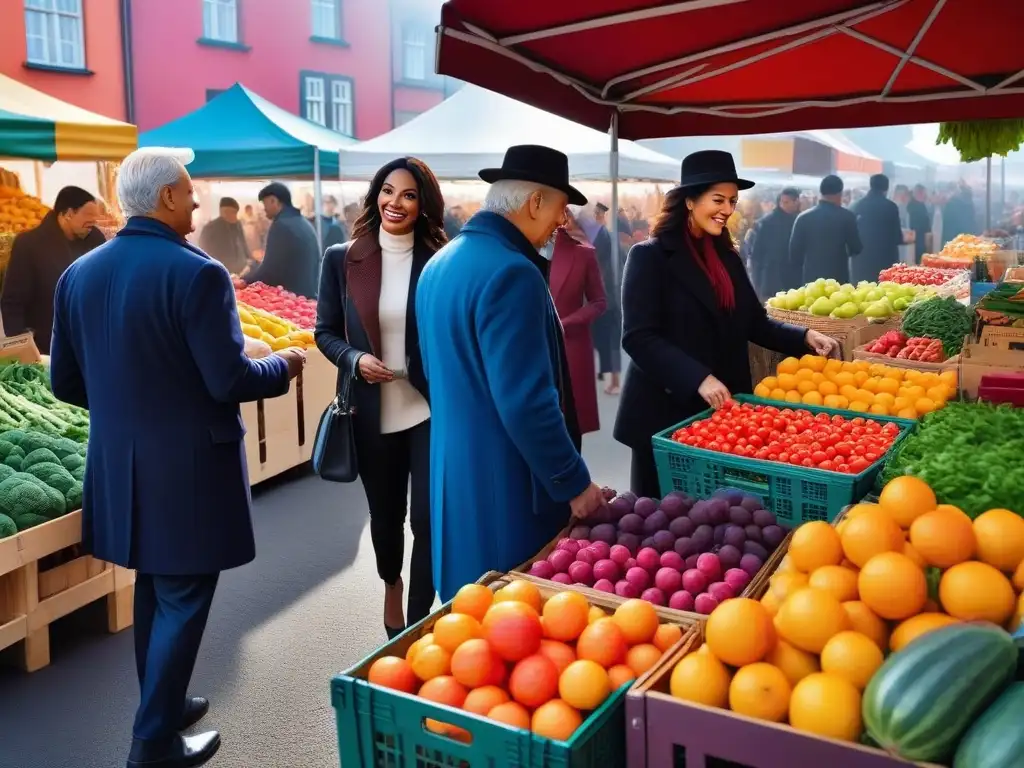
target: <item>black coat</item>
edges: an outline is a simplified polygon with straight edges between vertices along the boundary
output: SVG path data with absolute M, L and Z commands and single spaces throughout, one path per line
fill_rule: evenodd
M 614 428 L 615 439 L 634 449 L 650 448 L 652 436 L 708 408 L 697 389 L 708 375 L 715 375 L 734 395 L 752 392 L 748 342 L 788 354 L 799 355 L 807 352 L 804 329 L 769 319 L 737 254 L 729 250 L 720 254 L 735 287 L 736 307 L 730 314 L 718 307 L 711 284 L 680 235 L 655 237 L 632 247 L 626 261 L 622 292 L 623 320 L 623 347 L 630 358 Z
M 250 283 L 260 281 L 271 286 L 279 286 L 298 295 L 316 299 L 317 284 L 320 271 L 320 251 L 315 230 L 296 208 L 290 207 L 282 210 L 273 221 L 268 232 L 263 261 L 244 278 Z
M 932 230 L 932 216 L 926 204 L 913 198 L 907 205 L 909 228 L 915 232 L 915 251 L 916 263 L 920 263 L 927 248 L 926 240 L 927 236 Z
M 793 273 L 801 283 L 808 283 L 820 278 L 831 278 L 843 283 L 849 282 L 850 271 L 849 260 L 862 252 L 862 246 L 857 227 L 857 217 L 849 210 L 829 201 L 821 200 L 816 206 L 799 214 L 794 224 L 790 244 L 790 257 Z
M 376 237 L 367 236 L 327 249 L 320 278 L 315 335 L 317 347 L 339 369 L 337 384 L 339 391 L 346 378 L 356 372 L 359 358 L 367 352 L 380 359 L 382 355 L 378 309 L 381 283 L 382 255 Z M 423 268 L 434 252 L 418 239 L 414 248 L 407 303 L 406 328 L 407 371 L 409 382 L 429 401 L 428 388 L 420 351 L 415 308 L 416 288 Z M 370 443 L 380 435 L 380 386 L 366 382 L 357 373 L 352 393 L 356 413 L 353 421 L 358 446 Z
M 753 242 L 751 253 L 751 269 L 754 285 L 760 296 L 766 299 L 781 291 L 796 287 L 799 282 L 799 276 L 793 274 L 790 266 L 789 249 L 791 236 L 796 216 L 787 213 L 780 208 L 777 208 L 758 222 L 752 234 Z
M 855 204 L 852 209 L 857 217 L 858 232 L 863 246 L 862 254 L 852 262 L 852 282 L 867 281 L 877 281 L 881 271 L 899 262 L 899 249 L 903 242 L 903 233 L 898 206 L 881 192 L 871 191 Z

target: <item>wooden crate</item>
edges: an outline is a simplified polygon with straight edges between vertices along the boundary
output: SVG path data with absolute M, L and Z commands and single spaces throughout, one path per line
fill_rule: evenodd
M 0 541 L 0 650 L 22 642 L 18 660 L 26 671 L 32 672 L 48 665 L 50 660 L 49 624 L 100 598 L 107 598 L 108 631 L 116 633 L 132 625 L 135 572 L 76 553 L 74 547 L 81 542 L 81 512 L 77 511 Z M 59 553 L 64 555 L 64 562 L 48 567 L 46 561 Z

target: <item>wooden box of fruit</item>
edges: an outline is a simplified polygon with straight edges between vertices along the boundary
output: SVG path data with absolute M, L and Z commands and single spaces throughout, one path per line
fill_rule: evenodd
M 625 765 L 624 698 L 629 685 L 653 671 L 664 655 L 679 649 L 695 623 L 679 622 L 647 602 L 606 595 L 587 597 L 554 584 L 541 586 L 519 576 L 489 573 L 475 585 L 466 585 L 447 605 L 331 681 L 342 765 L 483 765 L 499 768 L 586 768 Z

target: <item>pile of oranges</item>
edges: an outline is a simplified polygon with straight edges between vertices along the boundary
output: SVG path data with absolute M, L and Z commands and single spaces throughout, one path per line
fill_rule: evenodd
M 450 612 L 437 619 L 430 632 L 411 644 L 404 658 L 386 655 L 373 662 L 367 677 L 371 683 L 414 695 L 549 738 L 565 742 L 583 724 L 586 714 L 598 708 L 616 690 L 649 670 L 683 635 L 679 626 L 661 623 L 653 605 L 637 598 L 622 602 L 610 616 L 577 592 L 561 591 L 545 599 L 538 588 L 530 582 L 515 580 L 495 592 L 480 584 L 466 585 L 455 595 Z M 464 729 L 436 720 L 427 720 L 428 729 L 462 741 L 470 740 Z
M 736 599 L 722 602 L 709 617 L 702 648 L 682 658 L 672 673 L 671 692 L 679 698 L 775 722 L 787 722 L 796 729 L 851 742 L 861 737 L 861 694 L 889 652 L 899 650 L 930 630 L 960 621 L 988 621 L 1011 629 L 1021 625 L 1024 603 L 1024 518 L 1007 510 L 990 510 L 973 521 L 955 506 L 939 505 L 930 487 L 918 478 L 906 476 L 893 479 L 881 492 L 878 504 L 858 504 L 848 509 L 836 527 L 824 522 L 809 522 L 794 530 L 786 555 L 762 600 Z
M 942 407 L 957 394 L 957 376 L 956 371 L 924 372 L 862 361 L 845 362 L 812 355 L 806 355 L 798 359 L 790 356 L 779 363 L 776 375 L 764 378 L 754 389 L 755 396 L 767 399 L 881 415 L 915 419 Z

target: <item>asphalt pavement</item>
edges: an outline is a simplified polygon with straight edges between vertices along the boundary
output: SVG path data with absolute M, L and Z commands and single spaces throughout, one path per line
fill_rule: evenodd
M 225 742 L 209 768 L 338 768 L 337 739 L 328 685 L 332 675 L 351 666 L 385 641 L 382 623 L 382 587 L 376 575 L 362 486 L 328 484 L 301 470 L 254 490 L 254 513 L 258 559 L 246 566 L 223 574 L 193 679 L 192 693 L 209 697 L 213 706 L 200 728 L 218 728 Z M 57 622 L 51 629 L 52 665 L 30 675 L 17 671 L 9 664 L 11 653 L 0 653 L 0 768 L 123 768 L 129 744 L 131 724 L 138 697 L 131 629 L 113 636 L 105 633 L 105 605 L 100 601 Z M 628 450 L 611 439 L 611 428 L 618 399 L 599 394 L 603 430 L 584 438 L 584 453 L 596 482 L 621 489 L 628 483 Z

